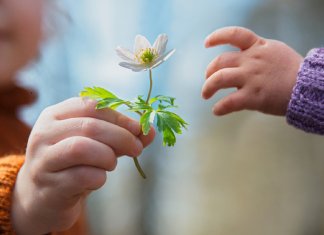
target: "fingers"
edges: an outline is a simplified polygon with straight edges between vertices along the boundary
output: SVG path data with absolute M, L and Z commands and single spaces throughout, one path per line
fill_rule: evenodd
M 213 113 L 216 115 L 220 116 L 245 109 L 249 107 L 248 100 L 247 101 L 248 94 L 245 93 L 245 90 L 239 90 L 225 97 L 218 102 L 217 102 L 213 108 Z
M 142 143 L 144 148 L 150 144 L 151 144 L 154 139 L 154 138 L 156 134 L 155 130 L 152 126 L 148 134 L 148 135 L 139 134 L 141 135 L 139 135 L 139 139 L 140 139 Z
M 258 39 L 259 37 L 253 32 L 245 28 L 239 27 L 226 27 L 218 30 L 217 30 L 208 36 L 205 41 L 205 47 L 208 47 L 207 48 L 219 45 L 228 44 L 234 46 L 243 50 L 250 48 Z
M 117 164 L 117 157 L 114 152 L 112 148 L 104 144 L 89 138 L 85 137 L 78 136 L 74 136 L 63 140 L 54 145 L 49 147 L 50 148 L 46 156 L 45 166 L 48 171 L 53 172 L 62 171 L 62 170 L 77 166 L 89 166 L 104 170 L 105 171 L 110 171 L 114 170 Z
M 112 109 L 108 109 L 96 110 L 96 106 L 97 102 L 93 100 L 88 99 L 84 99 L 75 97 L 64 101 L 56 105 L 50 107 L 46 109 L 47 113 L 57 120 L 62 120 L 71 118 L 82 117 L 89 117 L 103 120 L 104 121 L 109 122 L 122 127 L 128 130 L 132 133 L 137 136 L 141 133 L 141 128 L 139 122 L 136 121 Z
M 59 141 L 70 137 L 77 136 L 81 136 L 93 139 L 106 145 L 112 148 L 117 156 L 126 155 L 135 157 L 141 154 L 143 147 L 143 145 L 139 138 L 126 129 L 123 128 L 112 123 L 93 118 L 69 118 L 71 119 L 62 120 L 53 125 L 53 129 L 56 129 L 52 133 L 48 133 L 47 136 L 51 136 L 50 139 L 55 143 Z
M 54 180 L 59 187 L 59 192 L 60 190 L 68 203 L 69 199 L 65 197 L 67 196 L 71 197 L 70 199 L 76 198 L 77 200 L 83 195 L 89 191 L 93 191 L 98 189 L 104 185 L 106 181 L 107 177 L 106 171 L 99 168 L 88 166 L 78 166 L 67 169 L 55 174 L 55 178 Z
M 206 73 L 206 78 L 208 78 L 213 74 L 219 70 L 225 68 L 230 68 L 237 67 L 240 65 L 240 61 L 239 58 L 240 52 L 236 52 L 228 52 L 224 53 L 217 57 L 207 66 Z
M 220 70 L 216 72 L 208 78 L 203 86 L 202 91 L 202 97 L 206 99 L 208 99 L 214 95 L 217 91 L 221 89 L 235 87 L 239 88 L 243 86 L 244 82 L 243 75 L 238 68 L 226 68 Z

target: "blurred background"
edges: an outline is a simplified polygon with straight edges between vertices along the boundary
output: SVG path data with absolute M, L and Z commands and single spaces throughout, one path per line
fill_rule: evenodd
M 116 46 L 121 45 L 132 49 L 135 34 L 144 34 L 152 43 L 160 33 L 167 33 L 169 37 L 168 49 L 177 48 L 176 54 L 161 66 L 153 71 L 154 81 L 153 93 L 175 96 L 180 107 L 177 111 L 190 125 L 173 148 L 162 147 L 160 135 L 156 138 L 154 144 L 144 151 L 139 160 L 149 178 L 144 181 L 138 174 L 130 157 L 120 158 L 116 171 L 109 173 L 106 185 L 90 196 L 88 206 L 90 224 L 92 233 L 96 235 L 181 235 L 212 235 L 216 234 L 227 235 L 317 235 L 324 234 L 324 147 L 323 137 L 304 133 L 287 125 L 284 117 L 267 116 L 260 113 L 246 111 L 222 117 L 213 117 L 211 110 L 213 104 L 231 90 L 221 91 L 209 101 L 204 101 L 200 94 L 206 66 L 217 55 L 232 48 L 225 46 L 207 50 L 203 46 L 204 37 L 216 29 L 224 26 L 235 25 L 248 27 L 264 37 L 277 39 L 285 42 L 305 56 L 310 48 L 324 46 L 324 0 L 204 0 L 198 1 L 176 0 L 150 1 L 146 0 L 59 1 L 60 9 L 49 7 L 46 11 L 46 29 L 50 37 L 44 44 L 39 61 L 23 72 L 20 77 L 24 84 L 37 90 L 39 97 L 37 104 L 22 111 L 23 118 L 32 125 L 43 108 L 72 96 L 76 96 L 84 86 L 102 86 L 130 100 L 139 94 L 146 94 L 148 87 L 148 73 L 135 73 L 118 66 L 119 59 L 115 53 Z

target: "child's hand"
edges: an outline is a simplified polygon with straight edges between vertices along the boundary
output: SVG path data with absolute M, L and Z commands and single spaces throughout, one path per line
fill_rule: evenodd
M 208 99 L 221 89 L 226 88 L 236 87 L 238 90 L 217 102 L 213 109 L 214 115 L 223 115 L 244 109 L 255 110 L 270 114 L 279 115 L 285 115 L 294 84 L 295 84 L 299 67 L 303 59 L 299 54 L 282 42 L 262 38 L 247 29 L 238 27 L 228 27 L 217 30 L 206 38 L 205 45 L 207 48 L 224 44 L 230 44 L 242 50 L 239 51 L 224 53 L 213 60 L 208 66 L 206 72 L 206 81 L 202 89 L 202 96 L 206 99 Z
M 82 209 L 84 200 L 89 193 L 102 187 L 106 180 L 106 171 L 111 171 L 115 169 L 117 162 L 117 157 L 124 155 L 135 157 L 141 154 L 143 148 L 150 144 L 154 137 L 154 129 L 146 136 L 142 135 L 140 123 L 110 109 L 100 110 L 95 110 L 96 101 L 73 98 L 44 110 L 33 129 L 27 146 L 26 161 L 18 175 L 13 198 L 13 216 L 14 226 L 18 234 L 22 231 L 26 234 L 44 234 L 50 232 L 68 229 L 77 219 Z

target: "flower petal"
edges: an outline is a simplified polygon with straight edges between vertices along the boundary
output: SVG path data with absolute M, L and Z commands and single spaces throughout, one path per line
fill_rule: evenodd
M 142 50 L 142 49 L 151 48 L 151 46 L 150 42 L 146 39 L 147 38 L 141 35 L 137 35 L 135 39 L 134 52 L 136 54 Z
M 149 69 L 148 68 L 148 66 L 141 64 L 129 63 L 125 62 L 121 62 L 120 64 L 119 62 L 119 65 L 125 68 L 131 69 L 131 70 L 135 72 L 139 72 L 145 70 Z
M 153 64 L 152 64 L 150 68 L 152 69 L 158 66 L 164 62 L 168 59 L 174 54 L 175 50 L 174 48 L 173 50 L 171 50 L 165 54 L 156 59 Z
M 162 34 L 158 36 L 158 37 L 154 43 L 153 47 L 154 47 L 157 52 L 159 56 L 163 54 L 165 52 L 167 43 L 168 41 L 168 36 L 166 34 Z
M 134 62 L 135 57 L 133 53 L 127 49 L 119 46 L 116 48 L 116 52 L 118 56 L 124 60 L 128 61 L 129 62 Z

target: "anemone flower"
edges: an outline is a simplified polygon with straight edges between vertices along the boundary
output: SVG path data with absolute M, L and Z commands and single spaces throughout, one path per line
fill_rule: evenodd
M 152 47 L 150 43 L 145 37 L 141 35 L 137 35 L 135 39 L 134 52 L 122 47 L 118 46 L 116 49 L 117 55 L 125 61 L 118 64 L 121 66 L 130 69 L 135 72 L 138 72 L 147 70 L 151 70 L 161 64 L 169 58 L 175 51 L 175 49 L 169 51 L 165 53 L 168 40 L 167 34 L 160 34 L 157 38 Z

